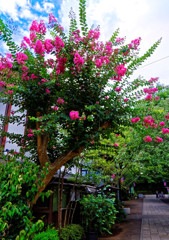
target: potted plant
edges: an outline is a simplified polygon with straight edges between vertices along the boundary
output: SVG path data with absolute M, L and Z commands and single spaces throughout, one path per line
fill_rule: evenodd
M 89 240 L 97 240 L 99 234 L 102 234 L 106 232 L 110 234 L 111 234 L 110 229 L 111 231 L 112 226 L 115 222 L 117 211 L 115 208 L 114 204 L 115 200 L 111 194 L 108 198 L 105 194 L 99 194 L 96 196 L 92 194 L 91 195 L 87 195 L 83 197 L 80 201 L 81 207 L 82 223 L 86 232 L 86 239 Z

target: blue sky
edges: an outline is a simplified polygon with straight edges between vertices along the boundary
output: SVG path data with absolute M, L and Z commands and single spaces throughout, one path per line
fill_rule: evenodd
M 120 37 L 126 37 L 126 42 L 129 42 L 134 39 L 140 37 L 142 38 L 141 47 L 141 55 L 157 40 L 162 37 L 162 42 L 152 57 L 143 64 L 143 66 L 138 69 L 133 76 L 133 79 L 139 75 L 144 76 L 147 80 L 153 77 L 159 77 L 162 84 L 169 85 L 169 43 L 168 45 L 169 37 L 169 0 L 120 0 L 116 1 L 112 0 L 87 0 L 87 15 L 89 27 L 93 24 L 100 25 L 101 33 L 101 40 L 105 41 L 110 39 L 112 33 L 118 28 L 120 28 Z M 47 22 L 48 13 L 52 12 L 58 19 L 66 31 L 68 31 L 69 21 L 69 11 L 72 6 L 74 10 L 78 14 L 78 0 L 0 0 L 0 15 L 3 19 L 7 20 L 11 18 L 18 27 L 18 29 L 14 37 L 19 44 L 22 37 L 28 35 L 28 30 L 32 21 L 42 19 Z M 7 48 L 4 44 L 0 43 L 1 52 L 7 52 Z

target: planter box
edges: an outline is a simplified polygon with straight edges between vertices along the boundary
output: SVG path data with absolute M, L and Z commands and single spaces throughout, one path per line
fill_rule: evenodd
M 124 212 L 128 215 L 130 214 L 130 208 L 123 208 Z

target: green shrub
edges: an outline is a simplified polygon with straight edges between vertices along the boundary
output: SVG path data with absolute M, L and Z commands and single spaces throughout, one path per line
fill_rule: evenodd
M 40 171 L 40 167 L 36 164 L 30 161 L 30 159 L 22 157 L 22 162 L 21 159 L 21 155 L 14 153 L 10 153 L 7 155 L 2 157 L 2 161 L 0 163 L 0 239 L 3 237 L 9 240 L 15 239 L 22 229 L 22 235 L 24 232 L 28 233 L 29 229 L 32 229 L 35 223 L 32 223 L 33 215 L 30 207 L 28 202 L 31 202 L 38 191 L 37 185 L 34 183 L 38 180 L 38 176 Z M 40 223 L 38 221 L 37 225 Z
M 91 195 L 84 196 L 80 201 L 81 205 L 81 209 L 82 221 L 84 227 L 86 231 L 93 232 L 98 232 L 99 234 L 103 234 L 104 232 L 111 233 L 110 231 L 112 228 L 112 226 L 115 222 L 117 211 L 115 208 L 114 204 L 115 200 L 112 196 L 107 197 L 105 194 L 100 194 L 97 196 L 95 196 L 91 194 Z
M 124 210 L 122 206 L 122 205 L 121 201 L 117 200 L 115 202 L 115 207 L 117 211 L 118 211 L 116 215 L 116 219 L 115 222 L 118 223 L 122 222 L 126 217 L 127 215 Z
M 61 240 L 81 240 L 84 236 L 84 231 L 83 227 L 77 224 L 73 224 L 69 225 L 65 226 L 67 227 L 61 228 L 60 233 L 59 235 Z
M 34 236 L 33 240 L 59 240 L 58 231 L 55 229 L 47 229 L 47 230 L 40 233 Z

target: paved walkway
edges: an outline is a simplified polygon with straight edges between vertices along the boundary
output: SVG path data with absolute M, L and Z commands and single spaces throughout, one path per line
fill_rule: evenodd
M 156 199 L 154 194 L 150 196 L 146 196 L 144 200 L 143 207 L 142 226 L 141 235 L 140 240 L 169 240 L 169 204 L 163 203 L 160 199 Z
M 98 239 L 111 240 L 169 240 L 169 200 L 168 203 L 165 203 L 160 200 L 155 198 L 155 195 L 146 195 L 146 196 L 143 201 L 139 199 L 137 200 L 126 201 L 127 206 L 125 207 L 130 207 L 131 209 L 131 214 L 127 216 L 127 220 L 122 223 L 118 225 L 118 224 L 115 226 L 121 228 L 121 232 L 118 232 L 118 234 L 107 238 L 100 238 Z

